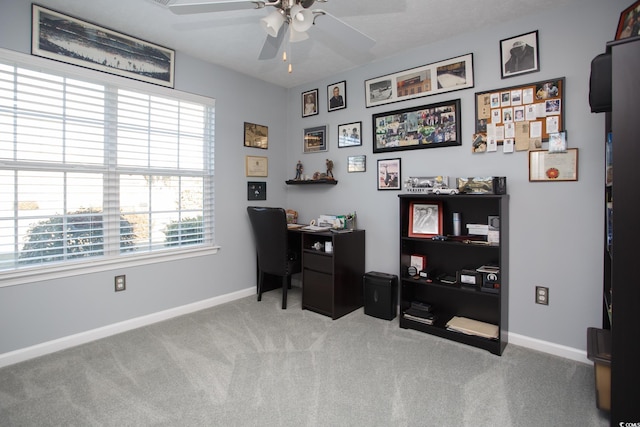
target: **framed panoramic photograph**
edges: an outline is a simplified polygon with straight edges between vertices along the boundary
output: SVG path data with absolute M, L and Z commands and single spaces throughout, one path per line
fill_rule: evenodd
M 538 37 L 538 30 L 532 32 L 523 34 L 500 41 L 501 73 L 502 79 L 528 73 L 540 71 L 539 60 Z
M 394 159 L 380 159 L 377 163 L 377 190 L 401 190 L 401 158 L 396 158 Z
M 460 99 L 433 104 L 408 108 L 372 115 L 374 153 L 461 145 Z
M 338 126 L 338 148 L 350 147 L 351 146 L 362 146 L 362 141 L 361 136 L 362 122 L 358 121 L 352 123 L 342 124 Z
M 264 149 L 268 149 L 268 127 L 266 126 L 245 122 L 244 123 L 244 146 L 248 147 L 252 147 Z
M 247 200 L 266 200 L 267 197 L 266 182 L 259 182 L 249 181 L 247 184 Z
M 327 86 L 327 104 L 329 112 L 338 110 L 346 108 L 347 104 L 346 91 L 346 81 L 342 81 Z
M 307 128 L 304 129 L 303 138 L 303 153 L 307 153 L 322 152 L 327 151 L 328 147 L 327 141 L 327 137 L 328 125 L 319 126 Z
M 636 1 L 621 13 L 615 37 L 615 40 L 617 40 L 640 35 L 640 28 L 637 23 L 640 15 L 640 1 Z
M 366 155 L 357 155 L 355 156 L 348 156 L 347 161 L 347 173 L 362 172 L 366 172 Z
M 408 237 L 429 238 L 434 236 L 443 234 L 443 219 L 442 204 L 439 202 L 411 202 L 409 209 L 409 222 Z
M 175 50 L 170 49 L 119 33 L 109 29 L 33 4 L 32 9 L 32 39 L 31 54 L 96 70 L 172 88 L 174 87 Z
M 312 89 L 314 90 L 307 91 L 302 93 L 302 117 L 307 117 L 317 115 L 319 111 L 318 106 L 318 89 Z
M 365 81 L 365 103 L 367 108 L 379 105 L 433 95 L 457 90 L 474 87 L 473 68 L 473 53 L 464 55 L 379 77 L 371 79 Z
M 246 177 L 268 177 L 268 158 L 260 156 L 246 156 L 245 160 L 246 164 Z

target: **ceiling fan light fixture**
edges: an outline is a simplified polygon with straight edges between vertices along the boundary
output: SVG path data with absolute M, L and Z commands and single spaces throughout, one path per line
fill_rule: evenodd
M 260 20 L 261 25 L 268 35 L 272 37 L 276 37 L 281 27 L 285 21 L 284 16 L 279 11 L 275 11 Z
M 310 9 L 305 9 L 298 4 L 293 7 L 290 12 L 291 18 L 291 24 L 294 29 L 298 32 L 305 32 L 310 29 L 313 24 L 313 13 Z
M 291 25 L 290 29 L 289 40 L 290 43 L 294 43 L 303 41 L 308 39 L 309 37 L 308 33 L 304 32 L 302 32 L 296 31 Z

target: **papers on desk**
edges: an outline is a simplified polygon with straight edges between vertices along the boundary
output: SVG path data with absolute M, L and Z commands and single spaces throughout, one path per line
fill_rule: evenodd
M 301 228 L 302 231 L 318 232 L 323 231 L 327 231 L 331 229 L 331 227 L 325 226 L 308 225 Z
M 303 224 L 299 224 L 289 223 L 291 224 L 287 224 L 287 228 L 290 229 L 299 229 L 305 227 L 305 225 Z

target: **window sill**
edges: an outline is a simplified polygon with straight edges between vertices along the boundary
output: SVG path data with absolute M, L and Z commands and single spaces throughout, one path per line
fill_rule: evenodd
M 216 254 L 221 246 L 210 246 L 205 248 L 191 249 L 174 252 L 159 253 L 122 256 L 115 259 L 104 259 L 75 263 L 68 263 L 64 265 L 58 265 L 54 266 L 50 265 L 27 270 L 11 271 L 4 273 L 0 273 L 0 288 L 36 282 L 83 275 L 107 271 L 117 268 L 127 268 L 147 265 L 157 263 L 210 255 Z

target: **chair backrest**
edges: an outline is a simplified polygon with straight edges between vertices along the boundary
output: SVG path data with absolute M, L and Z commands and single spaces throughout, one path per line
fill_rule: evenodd
M 288 234 L 285 210 L 281 208 L 263 207 L 259 207 L 249 206 L 247 210 L 251 224 L 258 257 L 259 269 L 266 273 L 282 276 L 289 274 L 288 267 Z

